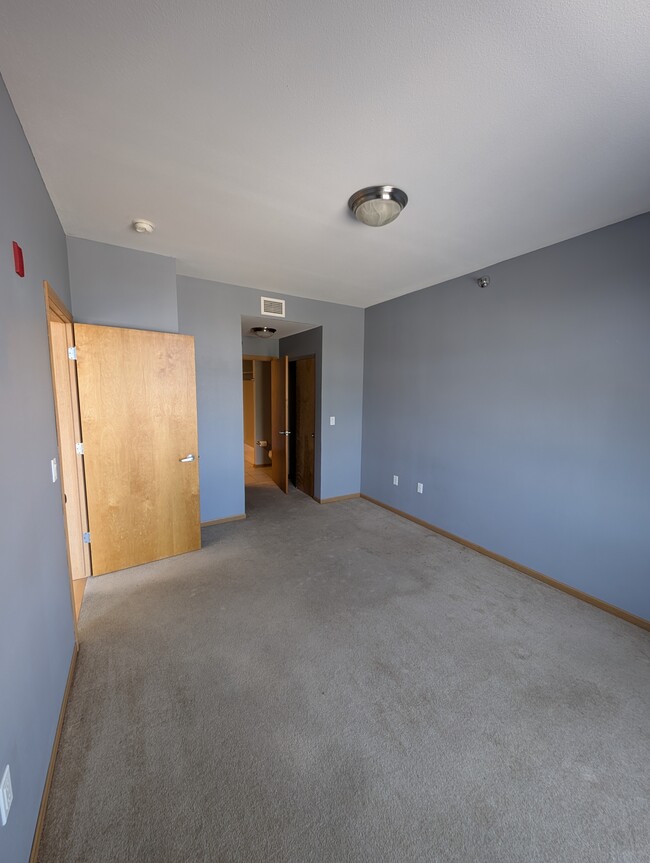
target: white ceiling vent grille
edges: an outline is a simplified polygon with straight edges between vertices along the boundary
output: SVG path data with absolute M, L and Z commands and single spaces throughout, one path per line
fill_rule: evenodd
M 274 298 L 262 297 L 261 300 L 261 314 L 267 316 L 279 318 L 285 318 L 285 300 L 275 299 Z

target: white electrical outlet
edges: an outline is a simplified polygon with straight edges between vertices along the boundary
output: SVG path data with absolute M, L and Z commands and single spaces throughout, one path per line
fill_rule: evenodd
M 398 475 L 393 475 L 393 484 L 394 486 L 398 486 L 399 482 L 399 478 Z
M 330 424 L 330 426 L 334 426 L 335 424 L 335 416 L 330 416 L 329 420 Z
M 6 825 L 13 799 L 13 795 L 9 765 L 7 763 L 0 785 L 0 815 L 2 823 L 2 827 Z
M 57 459 L 55 458 L 51 460 L 52 483 L 56 483 L 58 476 L 58 470 Z
M 422 494 L 423 492 L 423 483 L 418 482 L 417 485 L 417 493 Z

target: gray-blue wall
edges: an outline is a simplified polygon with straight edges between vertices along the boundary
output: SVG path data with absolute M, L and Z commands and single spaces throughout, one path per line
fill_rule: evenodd
M 650 213 L 583 236 L 486 268 L 492 280 L 488 289 L 479 289 L 471 276 L 461 278 L 366 309 L 362 492 L 632 613 L 650 619 Z M 416 494 L 416 482 L 424 482 L 424 494 Z M 399 487 L 392 486 L 392 474 L 399 474 Z
M 68 238 L 68 248 L 72 310 L 75 320 L 84 323 L 168 332 L 176 332 L 178 328 L 176 285 L 176 263 L 174 258 L 78 238 Z
M 195 336 L 196 350 L 202 521 L 215 520 L 244 512 L 244 494 L 241 361 L 242 352 L 241 317 L 259 315 L 261 291 L 181 276 L 178 280 L 179 331 Z M 286 319 L 322 327 L 322 355 L 321 492 L 323 498 L 359 492 L 360 484 L 364 314 L 362 309 L 285 295 L 273 295 L 286 300 Z M 328 426 L 329 415 L 336 415 L 336 426 Z
M 57 457 L 57 447 L 46 318 L 42 280 L 47 279 L 61 298 L 70 305 L 65 237 L 3 83 L 0 78 L 0 353 L 0 402 L 3 406 L 0 427 L 1 476 L 0 557 L 0 775 L 10 763 L 14 797 L 7 825 L 0 828 L 0 859 L 5 863 L 23 863 L 28 859 L 74 645 L 74 636 L 60 487 L 51 480 L 50 459 Z M 23 247 L 26 275 L 21 279 L 13 272 L 12 240 Z
M 80 322 L 180 332 L 195 336 L 199 430 L 202 521 L 209 521 L 244 513 L 244 496 L 241 352 L 278 353 L 278 340 L 241 339 L 241 316 L 259 316 L 261 291 L 175 275 L 175 264 L 172 258 L 71 237 L 68 241 L 73 316 Z M 287 320 L 323 327 L 322 400 L 324 412 L 337 416 L 337 425 L 321 424 L 322 497 L 331 497 L 360 491 L 363 354 L 363 309 L 301 298 L 277 295 L 287 300 Z

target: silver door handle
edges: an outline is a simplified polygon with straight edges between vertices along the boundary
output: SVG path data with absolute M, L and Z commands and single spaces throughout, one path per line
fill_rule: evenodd
M 195 460 L 195 456 L 192 454 L 189 454 L 185 457 L 178 460 L 183 463 L 192 462 Z
M 279 435 L 286 436 L 288 436 L 292 433 L 289 431 L 279 431 Z

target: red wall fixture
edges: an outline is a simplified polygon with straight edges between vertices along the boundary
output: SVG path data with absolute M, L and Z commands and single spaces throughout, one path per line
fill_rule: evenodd
M 15 271 L 20 277 L 24 277 L 25 273 L 24 266 L 23 252 L 20 246 L 15 242 L 13 242 L 13 248 Z

